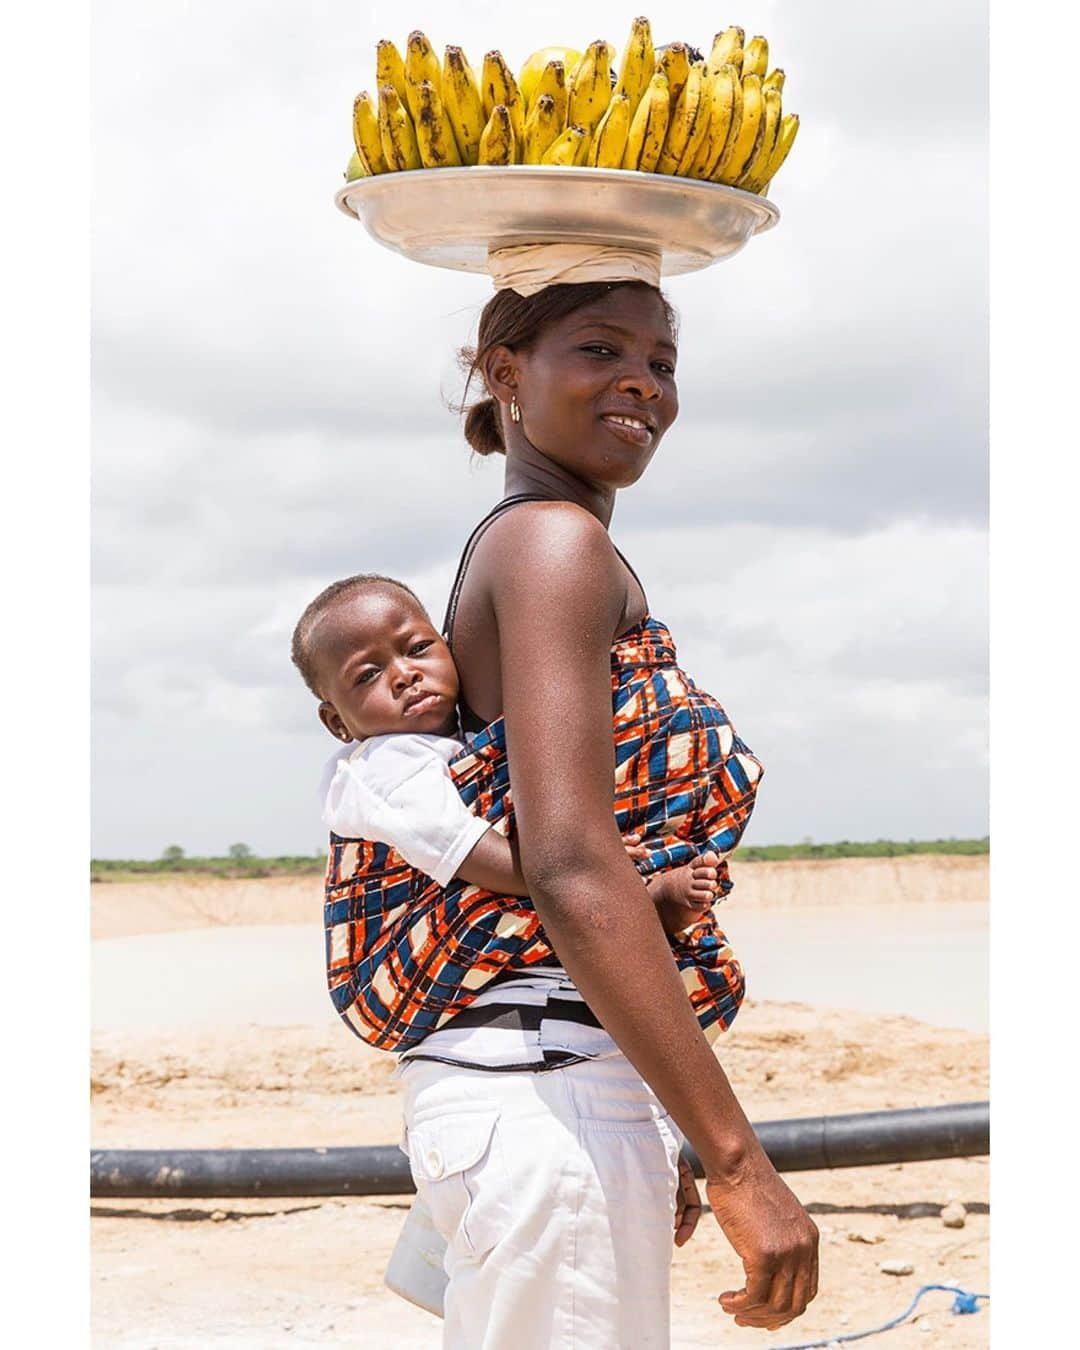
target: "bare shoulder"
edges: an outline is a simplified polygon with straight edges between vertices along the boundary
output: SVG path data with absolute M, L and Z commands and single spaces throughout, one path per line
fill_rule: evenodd
M 495 521 L 481 540 L 477 556 L 501 627 L 510 619 L 530 622 L 543 629 L 555 625 L 579 631 L 596 627 L 610 642 L 623 610 L 625 587 L 618 558 L 605 526 L 584 508 L 565 501 L 524 502 Z

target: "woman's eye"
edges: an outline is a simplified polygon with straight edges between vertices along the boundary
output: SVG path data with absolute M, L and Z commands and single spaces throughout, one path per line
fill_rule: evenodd
M 662 361 L 654 363 L 657 368 L 664 374 L 671 376 L 674 376 L 675 372 L 675 368 L 672 364 Z
M 583 346 L 582 350 L 604 355 L 615 355 L 614 350 L 605 344 L 597 343 L 593 343 Z

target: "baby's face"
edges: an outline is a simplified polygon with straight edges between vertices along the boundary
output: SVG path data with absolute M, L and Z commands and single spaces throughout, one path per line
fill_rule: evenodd
M 343 740 L 403 732 L 454 735 L 459 679 L 449 648 L 412 597 L 397 588 L 370 586 L 346 596 L 323 617 L 311 639 L 316 643 L 318 684 L 324 700 L 319 715 L 332 734 Z

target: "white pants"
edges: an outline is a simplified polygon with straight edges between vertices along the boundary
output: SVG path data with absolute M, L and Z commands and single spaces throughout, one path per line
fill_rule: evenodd
M 406 1141 L 413 1177 L 437 1229 L 447 1242 L 444 1350 L 669 1350 L 670 1278 L 680 1134 L 653 1093 L 620 1052 L 609 1057 L 543 1073 L 496 1073 L 413 1060 L 402 1068 Z

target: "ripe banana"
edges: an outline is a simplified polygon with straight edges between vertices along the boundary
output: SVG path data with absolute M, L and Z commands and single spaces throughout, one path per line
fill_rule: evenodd
M 654 74 L 648 84 L 631 122 L 622 167 L 647 172 L 654 172 L 663 148 L 670 115 L 670 97 L 666 77 L 662 74 Z
M 764 79 L 768 66 L 769 49 L 767 39 L 762 36 L 754 36 L 745 47 L 742 69 L 742 77 L 753 73 Z
M 657 57 L 656 71 L 665 74 L 668 82 L 673 113 L 688 77 L 691 65 L 687 43 L 673 42 L 663 49 Z
M 726 67 L 721 67 L 721 71 L 728 69 L 732 74 L 732 108 L 726 134 L 722 140 L 718 134 L 712 141 L 710 149 L 710 159 L 705 169 L 704 177 L 711 181 L 719 182 L 718 169 L 729 149 L 733 147 L 741 129 L 743 114 L 743 90 L 736 66 L 731 64 Z M 736 54 L 741 58 L 741 48 Z
M 710 169 L 719 159 L 730 133 L 736 104 L 736 89 L 739 84 L 739 78 L 733 66 L 725 63 L 716 73 L 709 73 L 706 67 L 705 84 L 709 99 L 710 108 L 707 134 L 699 144 L 698 152 L 687 168 L 680 167 L 677 172 L 701 179 L 708 179 Z
M 493 109 L 480 138 L 478 164 L 483 165 L 508 165 L 516 162 L 516 148 L 512 120 L 508 108 L 502 104 L 498 104 Z
M 588 154 L 588 165 L 604 168 L 621 168 L 630 128 L 630 99 L 625 93 L 617 93 L 612 97 L 607 110 L 593 135 Z
M 659 173 L 672 174 L 676 172 L 691 138 L 708 121 L 708 104 L 704 95 L 703 66 L 696 62 L 690 69 L 683 89 L 675 106 L 670 115 L 664 146 L 654 170 Z
M 478 81 L 461 48 L 449 45 L 445 50 L 442 87 L 443 102 L 449 119 L 462 163 L 472 166 L 478 162 L 480 140 L 486 121 Z
M 462 162 L 451 125 L 438 92 L 430 81 L 424 80 L 419 87 L 419 113 L 415 125 L 418 146 L 424 168 L 435 168 L 447 166 L 460 166 Z
M 407 104 L 406 84 L 404 62 L 395 44 L 389 40 L 382 40 L 377 43 L 376 54 L 376 85 L 379 89 L 384 85 L 390 85 L 394 88 L 403 104 Z
M 379 127 L 382 150 L 389 169 L 395 171 L 412 170 L 421 168 L 421 160 L 412 121 L 406 108 L 391 85 L 384 85 L 379 88 Z
M 441 73 L 438 59 L 430 42 L 422 31 L 415 30 L 409 34 L 406 47 L 405 66 L 406 101 L 415 124 L 419 117 L 420 87 L 424 81 L 430 82 L 441 97 Z
M 554 59 L 546 65 L 537 82 L 530 110 L 535 106 L 537 100 L 545 94 L 550 96 L 554 103 L 554 114 L 559 133 L 566 127 L 569 107 L 569 92 L 567 84 L 565 65 L 562 60 Z
M 630 99 L 631 112 L 634 116 L 655 71 L 655 53 L 648 18 L 638 17 L 633 22 L 629 38 L 621 61 L 615 93 L 627 93 Z
M 747 74 L 741 81 L 743 102 L 741 123 L 738 132 L 724 152 L 713 175 L 715 180 L 732 185 L 742 172 L 758 144 L 759 135 L 763 129 L 764 102 L 762 97 L 760 76 Z
M 736 181 L 735 186 L 751 191 L 758 191 L 765 181 L 764 175 L 767 170 L 775 145 L 781 119 L 781 93 L 774 88 L 763 91 L 764 112 L 761 132 L 753 153 L 742 173 Z
M 734 64 L 738 73 L 742 70 L 742 53 L 745 43 L 745 31 L 740 27 L 732 26 L 716 34 L 707 64 L 710 70 L 715 73 L 725 64 Z M 736 52 L 741 53 L 736 62 Z
M 524 147 L 522 162 L 529 164 L 540 164 L 544 155 L 563 130 L 554 98 L 549 93 L 536 96 L 525 122 L 524 135 Z
M 543 164 L 567 167 L 575 164 L 581 147 L 587 136 L 586 128 L 576 125 L 571 125 L 551 144 L 541 161 Z
M 784 72 L 781 68 L 776 68 L 763 80 L 762 85 L 763 91 L 773 88 L 782 93 L 786 77 Z
M 538 50 L 529 57 L 518 73 L 517 80 L 520 91 L 524 100 L 527 114 L 532 108 L 539 95 L 545 92 L 552 93 L 551 89 L 541 87 L 541 79 L 546 68 L 554 61 L 561 62 L 567 77 L 567 87 L 569 87 L 569 75 L 581 58 L 582 54 L 579 50 L 561 46 L 549 46 Z
M 611 78 L 611 69 L 613 50 L 607 42 L 600 40 L 591 43 L 575 68 L 569 95 L 568 124 L 583 126 L 590 133 L 598 124 L 606 111 L 612 95 Z
M 377 110 L 368 92 L 364 91 L 355 98 L 353 108 L 353 136 L 356 149 L 362 159 L 369 174 L 380 174 L 388 171 L 388 166 L 382 149 Z
M 786 159 L 795 140 L 799 126 L 799 116 L 795 114 L 785 114 L 782 119 L 775 147 L 765 172 L 763 186 L 758 190 L 763 194 L 767 194 L 772 179 Z
M 524 102 L 515 77 L 499 50 L 492 50 L 485 55 L 480 82 L 484 111 L 489 120 L 496 106 L 502 106 L 507 110 L 513 131 L 515 144 L 519 153 L 524 143 L 524 121 L 525 117 Z

